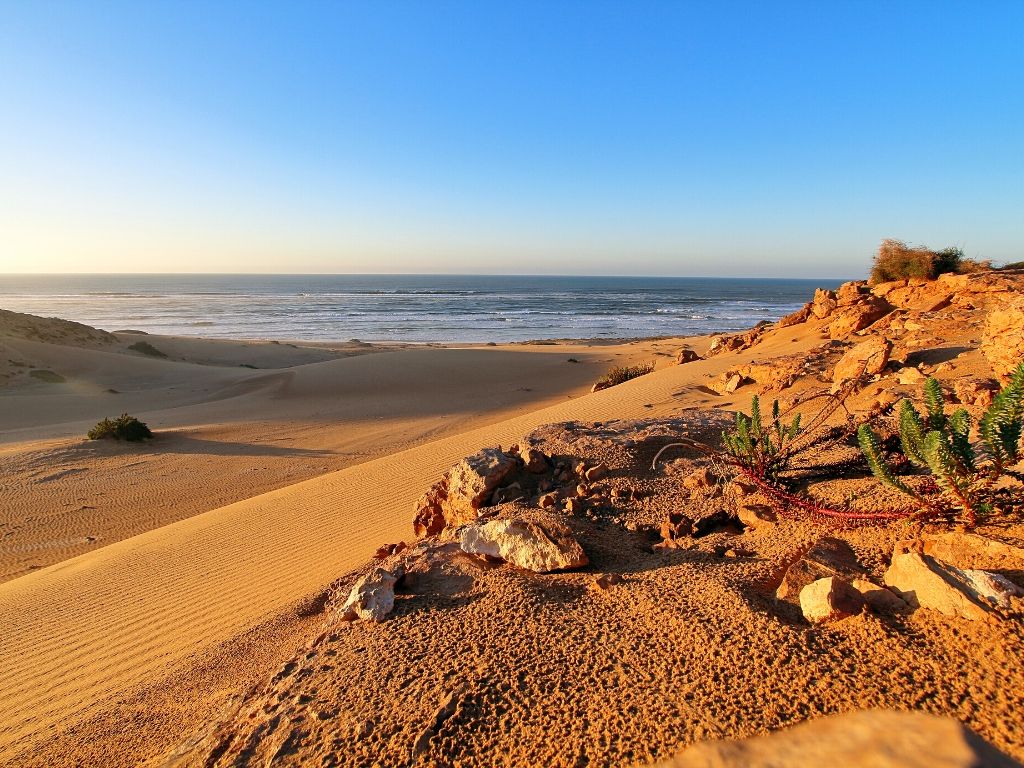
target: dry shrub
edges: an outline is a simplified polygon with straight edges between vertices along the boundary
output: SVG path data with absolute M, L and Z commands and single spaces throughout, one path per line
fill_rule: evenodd
M 965 258 L 962 248 L 950 247 L 937 251 L 932 250 L 924 246 L 912 247 L 901 241 L 894 239 L 884 239 L 881 244 L 875 258 L 871 274 L 870 283 L 875 284 L 892 280 L 916 278 L 921 279 L 934 279 L 944 273 L 967 273 L 985 271 L 992 269 L 991 261 L 981 261 Z

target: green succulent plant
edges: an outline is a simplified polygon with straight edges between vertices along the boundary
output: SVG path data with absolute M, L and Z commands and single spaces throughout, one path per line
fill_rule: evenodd
M 946 403 L 938 380 L 928 378 L 923 386 L 924 413 L 919 412 L 910 400 L 904 399 L 900 404 L 898 413 L 899 435 L 903 455 L 914 465 L 929 471 L 941 493 L 940 503 L 963 513 L 972 526 L 980 515 L 991 513 L 993 508 L 989 493 L 993 482 L 1021 458 L 1021 439 L 1024 422 L 1024 361 L 1013 373 L 1008 383 L 997 395 L 978 423 L 979 444 L 975 445 L 970 440 L 972 421 L 970 414 L 962 408 L 947 416 L 945 410 Z M 912 497 L 924 507 L 935 507 L 934 503 L 899 478 L 884 458 L 879 438 L 867 423 L 858 428 L 858 441 L 872 472 L 882 483 Z
M 773 401 L 771 422 L 767 426 L 763 423 L 758 396 L 753 395 L 750 416 L 737 411 L 735 425 L 732 431 L 723 432 L 722 437 L 726 452 L 751 473 L 761 478 L 774 478 L 787 464 L 790 454 L 788 450 L 800 432 L 801 417 L 798 412 L 787 426 L 781 420 L 778 400 Z

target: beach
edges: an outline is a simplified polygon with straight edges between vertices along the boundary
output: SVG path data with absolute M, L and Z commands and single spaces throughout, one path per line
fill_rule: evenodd
M 219 764 L 203 750 L 246 740 L 247 707 L 322 723 L 323 742 L 301 741 L 278 756 L 286 765 L 318 762 L 331 739 L 344 741 L 350 764 L 408 751 L 428 708 L 454 684 L 499 691 L 520 673 L 500 666 L 518 641 L 512 627 L 541 611 L 534 638 L 551 637 L 535 650 L 539 679 L 558 688 L 582 656 L 550 653 L 570 642 L 610 663 L 623 653 L 626 666 L 601 678 L 634 703 L 629 710 L 602 705 L 610 691 L 578 692 L 575 706 L 558 694 L 564 714 L 544 725 L 528 713 L 543 702 L 545 689 L 523 683 L 521 712 L 462 755 L 468 764 L 486 764 L 495 749 L 512 750 L 514 763 L 573 764 L 573 735 L 543 742 L 539 735 L 581 715 L 618 734 L 642 733 L 641 743 L 588 733 L 586 752 L 595 763 L 648 761 L 705 738 L 772 730 L 799 712 L 780 703 L 784 689 L 743 673 L 738 658 L 725 665 L 745 696 L 774 702 L 757 719 L 727 706 L 731 721 L 652 705 L 674 689 L 667 679 L 643 681 L 685 636 L 689 654 L 703 654 L 688 612 L 727 627 L 761 666 L 771 658 L 754 649 L 781 642 L 796 663 L 784 675 L 799 675 L 804 628 L 786 612 L 781 624 L 735 585 L 761 582 L 820 534 L 804 520 L 738 537 L 762 554 L 758 560 L 714 560 L 713 547 L 732 540 L 727 532 L 702 540 L 695 561 L 649 553 L 658 516 L 677 506 L 681 490 L 646 491 L 618 523 L 573 521 L 599 570 L 536 578 L 505 568 L 471 571 L 472 589 L 406 601 L 394 623 L 341 625 L 324 606 L 334 593 L 343 594 L 381 544 L 415 541 L 411 518 L 418 499 L 454 464 L 482 449 L 509 448 L 548 424 L 575 424 L 592 454 L 618 445 L 600 425 L 665 423 L 665 436 L 702 430 L 714 437 L 718 416 L 749 405 L 752 391 L 794 395 L 821 385 L 809 364 L 832 365 L 853 342 L 833 339 L 840 308 L 830 317 L 760 327 L 748 335 L 641 340 L 445 346 L 247 342 L 103 332 L 57 321 L 4 316 L 3 479 L 6 500 L 0 615 L 4 668 L 0 672 L 1 758 L 17 765 Z M 971 340 L 978 330 L 951 315 L 938 338 L 904 330 L 909 358 L 933 367 L 955 354 L 960 376 L 988 365 Z M 865 663 L 896 663 L 896 652 L 877 639 L 892 630 L 886 620 L 864 618 L 830 635 L 845 653 L 866 653 Z M 95 420 L 128 411 L 149 423 L 157 437 L 140 445 L 82 439 Z M 973 711 L 970 723 L 1004 750 L 1024 755 L 1018 727 L 998 719 L 1018 694 Z M 828 713 L 881 702 L 884 694 L 843 695 L 843 672 L 820 667 L 831 705 L 808 694 L 801 706 Z M 935 711 L 946 713 L 959 690 L 944 672 L 922 679 L 919 656 L 909 655 L 914 671 L 890 693 L 906 704 L 914 686 L 937 681 Z M 366 647 L 376 681 L 394 680 L 392 696 L 367 681 L 375 715 L 359 714 L 359 689 L 337 682 L 359 667 Z M 925 616 L 915 626 L 952 642 L 952 659 L 980 636 L 958 624 L 950 629 Z M 591 387 L 610 367 L 654 362 L 653 372 L 598 392 Z M 596 573 L 626 568 L 627 582 L 610 604 L 586 586 Z M 911 528 L 850 538 L 869 563 Z M 1012 622 L 985 629 L 1014 665 L 1021 651 Z M 253 748 L 261 753 L 288 738 L 277 715 Z M 303 686 L 308 674 L 338 702 L 317 715 L 306 710 L 321 695 Z M 888 386 L 883 380 L 850 399 L 850 407 L 866 411 Z M 400 682 L 418 669 L 422 706 L 404 703 Z M 600 629 L 610 605 L 627 621 L 618 640 Z M 644 657 L 645 673 L 627 660 L 646 644 L 658 651 Z M 663 578 L 695 579 L 701 589 L 674 589 Z M 746 383 L 728 392 L 719 386 L 739 369 Z M 636 467 L 621 479 L 631 488 L 648 481 Z M 449 644 L 454 637 L 476 649 L 460 659 Z M 340 679 L 332 672 L 324 654 L 345 660 Z M 34 378 L 24 371 L 49 370 L 64 381 Z M 131 349 L 141 338 L 165 357 Z M 443 616 L 462 610 L 455 636 Z M 450 755 L 455 747 L 444 739 L 430 748 Z M 673 475 L 681 479 L 693 464 L 688 457 Z M 973 675 L 968 684 L 999 692 Z M 699 359 L 678 365 L 683 349 Z M 796 385 L 778 383 L 797 369 Z M 451 574 L 437 584 L 464 583 Z

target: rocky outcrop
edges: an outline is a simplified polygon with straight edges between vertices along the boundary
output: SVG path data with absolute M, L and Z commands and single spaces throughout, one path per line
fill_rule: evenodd
M 399 566 L 393 571 L 378 567 L 359 579 L 352 588 L 347 600 L 339 610 L 340 617 L 347 621 L 359 620 L 380 622 L 393 610 L 395 597 L 394 592 L 395 584 L 404 573 L 404 568 Z
M 991 365 L 997 376 L 1006 381 L 1015 368 L 1024 360 L 1024 296 L 1018 296 L 1002 305 L 992 310 L 986 319 L 981 345 L 982 352 Z
M 853 768 L 1020 768 L 1020 764 L 987 743 L 954 718 L 937 716 L 920 712 L 902 712 L 882 710 L 867 710 L 840 714 L 805 722 L 782 731 L 741 740 L 704 742 L 691 747 L 669 761 L 660 764 L 661 768 L 817 768 L 824 766 Z
M 953 383 L 953 391 L 958 401 L 963 404 L 986 408 L 992 404 L 995 395 L 999 389 L 998 383 L 991 379 L 975 377 L 957 378 Z
M 830 316 L 828 332 L 831 339 L 841 339 L 866 328 L 892 311 L 892 307 L 883 299 L 869 295 L 857 298 L 854 303 L 844 306 L 839 306 Z
M 676 361 L 677 364 L 683 364 L 703 359 L 696 352 L 690 349 L 683 349 L 677 354 Z
M 1024 591 L 1001 575 L 978 569 L 962 569 L 941 562 L 930 556 L 909 552 L 895 555 L 884 577 L 885 584 L 893 588 L 910 606 L 931 609 L 947 615 L 973 620 L 983 620 L 996 611 L 1009 609 L 1013 598 L 1024 595 Z
M 864 597 L 848 581 L 836 576 L 816 580 L 803 587 L 799 594 L 799 601 L 803 617 L 813 625 L 842 619 L 859 613 L 864 605 Z
M 917 551 L 958 568 L 1013 571 L 1024 572 L 1024 548 L 1006 543 L 980 534 L 960 532 L 943 532 L 945 533 L 924 534 L 918 539 L 901 542 L 896 546 L 896 554 Z
M 436 535 L 446 528 L 474 521 L 480 509 L 491 504 L 494 493 L 523 462 L 517 454 L 503 451 L 499 448 L 487 448 L 462 460 L 446 473 L 415 505 L 414 530 L 417 536 Z
M 590 561 L 568 528 L 552 519 L 541 522 L 516 518 L 495 520 L 466 526 L 459 533 L 460 547 L 465 553 L 496 558 L 533 572 L 542 573 L 583 567 Z
M 859 376 L 870 376 L 880 374 L 888 364 L 893 344 L 883 336 L 873 336 L 857 344 L 846 352 L 836 365 L 832 374 L 832 382 L 839 384 Z

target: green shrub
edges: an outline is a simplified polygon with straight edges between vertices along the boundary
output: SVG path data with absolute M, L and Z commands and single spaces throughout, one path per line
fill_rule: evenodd
M 1008 263 L 1000 267 L 999 269 L 1009 270 L 1024 269 L 1024 261 L 1017 261 Z
M 597 382 L 596 387 L 601 389 L 617 385 L 627 381 L 649 373 L 654 370 L 654 363 L 646 363 L 633 366 L 618 366 L 612 369 L 607 373 Z
M 156 348 L 147 341 L 139 341 L 129 346 L 128 349 L 134 351 L 150 356 L 162 358 L 167 358 L 166 354 Z
M 47 383 L 62 383 L 66 381 L 64 377 L 51 370 L 37 369 L 33 369 L 28 373 L 31 377 Z
M 134 442 L 153 437 L 152 432 L 145 423 L 126 413 L 113 420 L 106 418 L 96 424 L 87 434 L 88 438 L 92 440 L 109 439 L 124 440 Z
M 938 501 L 932 501 L 899 478 L 883 457 L 879 438 L 867 423 L 858 428 L 858 440 L 873 474 L 883 483 L 915 499 L 923 508 L 948 507 L 963 513 L 969 525 L 973 525 L 979 515 L 991 513 L 993 508 L 989 492 L 994 481 L 1021 458 L 1020 442 L 1024 425 L 1024 361 L 978 422 L 979 445 L 970 443 L 971 417 L 962 407 L 947 417 L 941 387 L 936 379 L 930 377 L 924 384 L 925 415 L 921 414 L 908 399 L 904 399 L 899 406 L 899 431 L 902 453 L 912 464 L 929 471 L 940 493 Z

